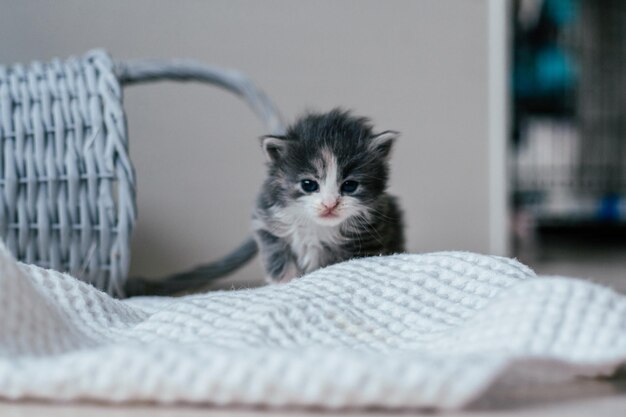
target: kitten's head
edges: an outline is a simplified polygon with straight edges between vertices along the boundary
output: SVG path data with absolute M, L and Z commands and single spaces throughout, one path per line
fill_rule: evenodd
M 284 136 L 266 136 L 262 138 L 262 145 L 268 161 L 269 170 L 268 191 L 272 193 L 272 201 L 280 207 L 306 217 L 323 226 L 335 226 L 351 218 L 357 219 L 371 212 L 377 199 L 386 190 L 388 175 L 388 160 L 393 142 L 399 133 L 391 131 L 373 134 L 371 122 L 365 118 L 352 116 L 349 112 L 336 109 L 327 113 L 306 115 L 290 126 Z

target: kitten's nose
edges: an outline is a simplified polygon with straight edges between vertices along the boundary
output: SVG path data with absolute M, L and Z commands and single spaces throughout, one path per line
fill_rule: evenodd
M 325 208 L 327 212 L 330 212 L 334 210 L 339 204 L 339 200 L 337 198 L 336 200 L 329 202 L 322 202 L 321 205 Z

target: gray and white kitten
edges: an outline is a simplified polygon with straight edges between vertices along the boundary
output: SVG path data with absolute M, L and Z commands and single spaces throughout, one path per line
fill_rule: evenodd
M 346 111 L 336 109 L 327 113 L 306 115 L 289 127 L 285 136 L 266 136 L 262 138 L 262 146 L 267 159 L 268 175 L 260 193 L 253 216 L 253 233 L 260 251 L 267 278 L 270 282 L 284 282 L 322 267 L 353 258 L 390 254 L 404 251 L 404 240 L 402 215 L 395 198 L 386 193 L 389 171 L 389 156 L 398 132 L 390 131 L 375 134 L 368 119 L 354 116 Z
M 398 132 L 390 131 L 375 134 L 369 120 L 339 109 L 326 113 L 305 115 L 288 128 L 285 136 L 266 136 L 262 138 L 262 147 L 267 158 L 268 174 L 258 198 L 252 221 L 253 237 L 220 260 L 159 280 L 136 278 L 128 280 L 125 287 L 127 296 L 142 295 L 166 295 L 203 288 L 209 283 L 234 271 L 250 260 L 260 251 L 266 277 L 269 282 L 285 282 L 322 267 L 353 258 L 404 252 L 404 239 L 402 215 L 395 198 L 386 193 L 389 171 L 389 156 Z

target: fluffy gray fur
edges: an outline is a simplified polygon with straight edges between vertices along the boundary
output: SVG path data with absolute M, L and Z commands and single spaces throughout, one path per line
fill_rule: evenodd
M 395 198 L 386 193 L 389 171 L 389 158 L 393 143 L 397 137 L 397 132 L 389 131 L 375 134 L 368 119 L 354 116 L 344 110 L 336 109 L 324 114 L 308 114 L 292 125 L 284 136 L 265 136 L 261 141 L 267 158 L 268 176 L 262 188 L 253 217 L 253 228 L 255 239 L 259 247 L 268 280 L 272 282 L 289 280 L 322 267 L 353 258 L 396 253 L 404 251 L 404 241 L 402 215 Z
M 321 267 L 354 258 L 404 252 L 404 239 L 402 213 L 395 198 L 387 193 L 390 152 L 398 135 L 395 131 L 374 132 L 370 121 L 340 109 L 335 109 L 327 113 L 311 113 L 302 117 L 289 127 L 285 136 L 266 136 L 261 139 L 267 161 L 268 175 L 259 194 L 252 218 L 253 239 L 249 239 L 223 259 L 159 281 L 140 279 L 129 280 L 126 289 L 128 295 L 164 295 L 201 288 L 210 282 L 235 270 L 260 252 L 267 280 L 271 282 L 285 282 Z

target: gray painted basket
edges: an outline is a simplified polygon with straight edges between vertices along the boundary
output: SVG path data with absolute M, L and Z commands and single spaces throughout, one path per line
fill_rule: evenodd
M 240 72 L 211 67 L 192 61 L 114 61 L 103 50 L 94 50 L 81 57 L 27 65 L 0 66 L 0 234 L 9 248 L 19 260 L 70 273 L 112 295 L 122 297 L 130 261 L 130 240 L 136 216 L 134 170 L 128 154 L 126 119 L 122 102 L 122 86 L 156 80 L 201 81 L 221 87 L 243 98 L 273 133 L 281 133 L 283 128 L 278 112 L 266 96 Z

